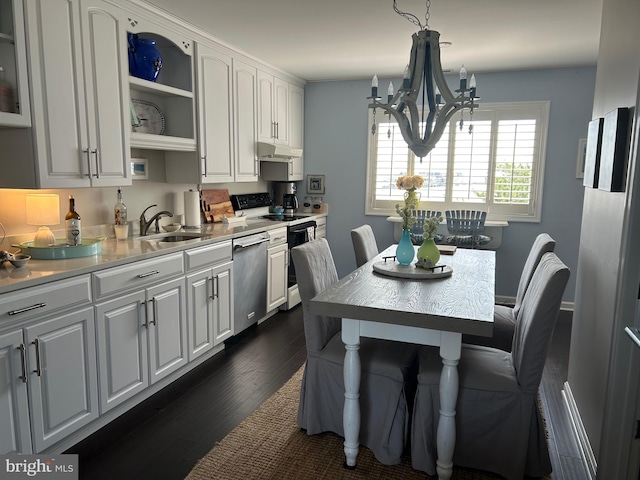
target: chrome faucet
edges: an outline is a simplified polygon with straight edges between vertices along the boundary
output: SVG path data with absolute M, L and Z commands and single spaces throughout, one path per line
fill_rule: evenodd
M 145 214 L 149 209 L 158 206 L 155 204 L 148 207 L 144 210 L 140 216 L 140 235 L 145 237 L 148 233 L 148 229 L 155 220 L 155 233 L 160 233 L 159 224 L 159 219 L 164 216 L 169 217 L 173 217 L 172 213 L 168 211 L 163 211 L 159 212 L 154 215 L 147 221 Z

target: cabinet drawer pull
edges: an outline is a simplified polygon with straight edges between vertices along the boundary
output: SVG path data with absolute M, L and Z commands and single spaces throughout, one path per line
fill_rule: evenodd
M 99 171 L 100 171 L 99 164 L 100 166 L 99 159 L 99 149 L 97 148 L 91 151 L 91 153 L 95 155 L 96 167 L 96 174 L 91 175 L 95 177 L 97 178 L 100 178 Z
M 46 302 L 41 302 L 43 303 L 36 304 L 31 306 L 16 310 L 9 311 L 7 315 L 15 315 L 40 308 L 46 307 Z
M 31 343 L 36 346 L 35 347 L 36 359 L 36 368 L 33 372 L 37 374 L 37 376 L 41 376 L 41 371 L 40 350 L 40 346 L 39 341 L 37 338 Z
M 157 325 L 157 318 L 156 309 L 156 305 L 154 301 L 156 299 L 152 298 L 147 301 L 152 303 L 152 321 L 151 319 L 148 323 L 150 324 Z
M 90 178 L 92 177 L 91 158 L 91 152 L 89 148 L 86 149 L 82 151 L 85 153 L 86 153 L 87 157 L 88 168 L 88 172 L 85 176 L 89 177 Z
M 19 378 L 24 382 L 22 383 L 27 383 L 28 379 L 27 375 L 26 356 L 26 348 L 24 344 L 22 343 L 17 347 L 19 351 L 20 349 L 21 363 L 21 368 L 22 374 Z
M 143 278 L 158 274 L 161 273 L 157 270 L 155 270 L 153 271 L 137 275 L 138 278 Z

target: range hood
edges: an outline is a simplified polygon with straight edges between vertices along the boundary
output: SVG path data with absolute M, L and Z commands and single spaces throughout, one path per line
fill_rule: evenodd
M 261 160 L 267 160 L 288 159 L 302 156 L 303 150 L 299 148 L 294 148 L 286 146 L 263 142 L 258 142 L 258 155 Z

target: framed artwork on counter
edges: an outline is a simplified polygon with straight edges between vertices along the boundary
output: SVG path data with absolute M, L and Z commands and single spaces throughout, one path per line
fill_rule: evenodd
M 131 158 L 131 174 L 133 180 L 144 180 L 148 179 L 148 166 L 147 159 L 143 158 Z

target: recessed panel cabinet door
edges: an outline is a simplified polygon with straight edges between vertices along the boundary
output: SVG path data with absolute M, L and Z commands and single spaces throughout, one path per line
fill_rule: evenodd
M 147 335 L 148 321 L 144 314 L 145 294 L 143 290 L 96 305 L 98 356 L 98 363 L 100 383 L 100 411 L 104 413 L 145 389 L 149 384 Z
M 28 385 L 31 402 L 31 421 L 35 451 L 40 452 L 98 417 L 98 395 L 95 350 L 95 329 L 93 307 L 88 307 L 79 311 L 65 315 L 25 328 L 25 339 L 29 354 L 28 358 L 29 372 Z
M 233 125 L 232 70 L 232 61 L 231 57 L 203 44 L 197 44 L 198 96 L 198 137 L 202 178 L 202 183 L 234 182 L 234 158 L 232 129 Z
M 90 159 L 92 163 L 92 186 L 114 186 L 131 184 L 129 139 L 131 127 L 130 120 L 126 19 L 121 9 L 109 5 L 101 0 L 82 0 L 83 51 L 85 80 L 87 96 L 87 116 L 90 138 Z
M 234 115 L 235 126 L 234 130 L 235 144 L 235 182 L 254 182 L 258 180 L 259 167 L 256 148 L 257 140 L 257 68 L 233 59 Z
M 233 279 L 232 262 L 215 267 L 212 272 L 214 285 L 213 295 L 214 299 L 213 307 L 215 339 L 214 344 L 217 345 L 234 334 L 233 327 L 233 320 L 234 316 L 233 305 Z
M 26 373 L 26 361 L 22 330 L 0 335 L 0 454 L 27 454 L 32 452 L 31 445 L 27 392 Z
M 182 277 L 175 280 L 163 283 L 147 290 L 147 311 L 149 327 L 149 363 L 151 384 L 184 366 L 188 360 L 186 317 L 186 306 L 185 279 Z
M 267 307 L 267 311 L 270 311 L 285 303 L 287 299 L 287 268 L 288 248 L 287 244 L 283 244 L 268 249 L 268 260 Z
M 213 310 L 213 280 L 210 267 L 208 269 L 188 275 L 187 280 L 188 329 L 188 338 L 189 360 L 192 360 L 212 349 L 214 345 Z

